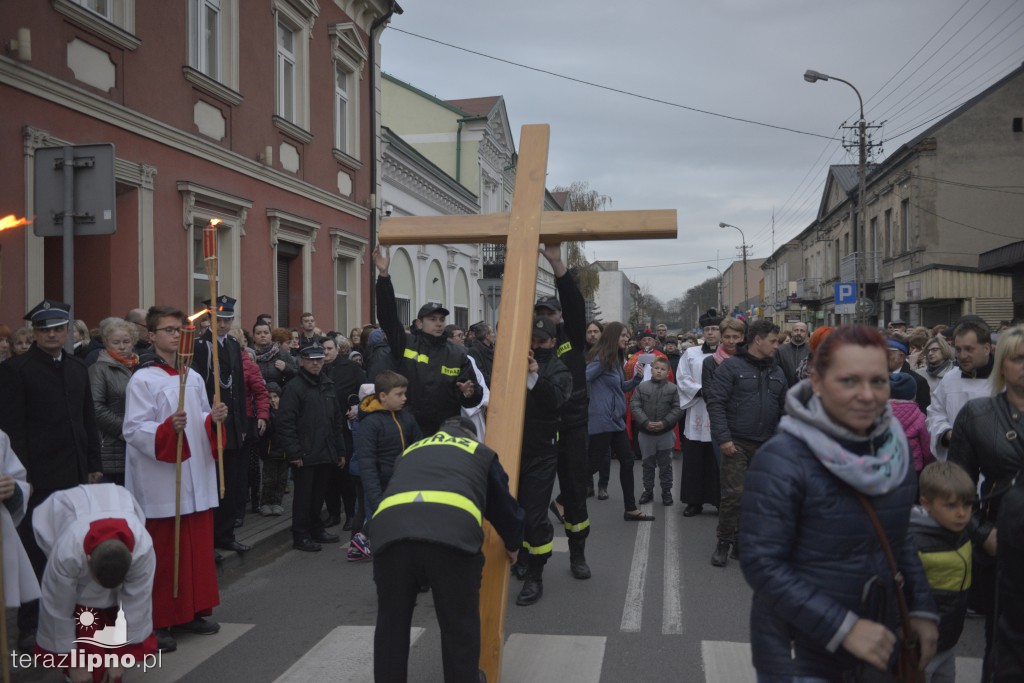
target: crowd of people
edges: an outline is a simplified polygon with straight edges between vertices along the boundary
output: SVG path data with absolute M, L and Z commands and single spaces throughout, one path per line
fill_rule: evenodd
M 222 551 L 247 552 L 235 535 L 249 514 L 280 516 L 290 487 L 293 549 L 315 553 L 348 533 L 348 560 L 374 562 L 379 604 L 377 647 L 406 653 L 414 595 L 426 586 L 452 608 L 437 612 L 444 638 L 445 677 L 475 669 L 479 640 L 480 530 L 484 516 L 498 527 L 521 587 L 515 601 L 523 608 L 541 601 L 557 520 L 568 539 L 570 574 L 583 581 L 593 574 L 584 554 L 591 525 L 587 499 L 607 500 L 612 458 L 617 461 L 625 522 L 652 522 L 656 482 L 663 507 L 680 500 L 687 519 L 717 508 L 717 539 L 711 565 L 738 560 L 754 592 L 751 643 L 760 681 L 827 681 L 893 667 L 912 641 L 931 681 L 953 681 L 953 653 L 969 609 L 985 616 L 985 680 L 1018 680 L 1022 670 L 1021 517 L 999 516 L 1022 505 L 1018 481 L 1024 458 L 1024 327 L 1008 323 L 995 333 L 976 315 L 931 330 L 894 321 L 886 329 L 793 325 L 784 333 L 772 322 L 706 312 L 695 331 L 670 334 L 666 324 L 634 331 L 620 322 L 587 321 L 583 297 L 554 244 L 542 250 L 555 275 L 557 295 L 535 301 L 530 352 L 524 363 L 527 396 L 516 499 L 495 454 L 483 446 L 494 362 L 495 332 L 483 321 L 465 329 L 449 323 L 445 307 L 427 303 L 408 326 L 398 316 L 387 248 L 375 248 L 377 324 L 324 334 L 308 311 L 297 329 L 274 327 L 271 315 L 259 315 L 250 329 L 239 327 L 230 295 L 211 301 L 192 348 L 180 348 L 187 320 L 177 308 L 156 306 L 105 319 L 92 331 L 60 302 L 46 300 L 26 315 L 28 326 L 13 331 L 0 325 L 1 494 L 22 545 L 6 566 L 22 567 L 7 603 L 19 606 L 19 648 L 52 653 L 73 640 L 76 626 L 68 613 L 55 625 L 51 616 L 87 606 L 116 619 L 117 592 L 149 580 L 148 632 L 136 640 L 141 652 L 176 649 L 175 633 L 216 634 L 211 610 L 219 603 L 215 567 Z M 70 553 L 101 588 L 70 596 L 47 575 L 55 553 Z M 400 681 L 405 665 L 401 657 L 377 658 L 377 666 Z M 472 472 L 456 465 L 466 452 L 488 454 Z M 681 450 L 678 490 L 671 460 Z M 641 486 L 634 481 L 635 461 L 641 460 Z M 96 513 L 67 515 L 68 505 Z M 112 566 L 97 575 L 91 561 Z

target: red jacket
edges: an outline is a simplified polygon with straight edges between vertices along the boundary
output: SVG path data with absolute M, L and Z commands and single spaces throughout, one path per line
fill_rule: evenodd
M 247 416 L 265 420 L 269 420 L 269 395 L 263 378 L 258 365 L 250 359 L 248 353 L 242 352 L 242 362 L 246 391 L 246 400 Z

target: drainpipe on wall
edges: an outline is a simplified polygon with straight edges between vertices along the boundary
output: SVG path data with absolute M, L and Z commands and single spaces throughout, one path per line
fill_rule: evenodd
M 455 179 L 457 183 L 461 183 L 461 165 L 462 143 L 462 132 L 465 119 L 459 119 L 458 122 L 457 134 L 456 151 Z
M 369 245 L 371 249 L 376 246 L 380 215 L 380 207 L 381 199 L 378 191 L 382 184 L 380 174 L 380 165 L 378 161 L 378 155 L 380 135 L 380 120 L 378 114 L 376 96 L 379 76 L 376 65 L 378 37 L 394 14 L 403 14 L 403 10 L 398 4 L 397 0 L 391 0 L 389 9 L 386 13 L 372 22 L 369 33 L 369 62 L 371 69 L 371 80 L 369 96 L 369 103 L 373 125 L 373 141 L 370 170 L 371 178 L 371 198 L 369 234 Z M 369 278 L 369 298 L 371 319 L 375 319 L 375 280 L 376 276 L 374 264 L 371 257 L 367 270 Z

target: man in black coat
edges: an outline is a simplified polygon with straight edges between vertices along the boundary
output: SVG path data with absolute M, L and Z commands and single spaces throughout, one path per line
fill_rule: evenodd
M 342 427 L 344 416 L 337 400 L 333 381 L 323 373 L 324 349 L 318 345 L 309 345 L 300 350 L 300 372 L 289 384 L 282 397 L 277 415 L 276 434 L 293 468 L 294 490 L 292 524 L 293 548 L 307 552 L 321 551 L 321 543 L 337 543 L 340 537 L 326 531 L 320 515 L 331 469 L 344 466 L 346 453 Z
M 328 338 L 323 341 L 325 360 L 322 373 L 333 381 L 336 395 L 343 417 L 350 410 L 349 396 L 358 396 L 360 386 L 367 382 L 367 375 L 362 366 L 348 357 L 352 345 L 343 337 L 339 336 L 332 339 Z M 341 514 L 343 501 L 346 519 L 343 529 L 350 530 L 355 514 L 356 490 L 347 465 L 342 468 L 335 468 L 331 473 L 325 497 L 328 518 L 325 527 L 330 528 L 341 523 Z M 346 453 L 353 453 L 353 436 L 346 419 L 342 419 Z
M 24 317 L 33 327 L 35 342 L 26 352 L 0 365 L 0 428 L 10 436 L 12 448 L 25 467 L 32 492 L 27 505 L 27 513 L 18 530 L 37 576 L 41 578 L 47 558 L 37 546 L 32 528 L 32 512 L 54 492 L 72 488 L 80 484 L 98 482 L 102 476 L 101 448 L 87 368 L 81 360 L 64 351 L 69 329 L 70 305 L 45 299 Z M 18 609 L 19 650 L 31 649 L 38 620 L 39 602 L 34 600 Z
M 219 381 L 221 401 L 228 406 L 228 416 L 223 425 L 226 442 L 223 451 L 224 495 L 215 511 L 214 528 L 214 540 L 217 548 L 242 552 L 249 550 L 250 546 L 237 542 L 233 530 L 243 525 L 248 487 L 248 455 L 243 447 L 247 423 L 245 384 L 240 344 L 228 334 L 233 324 L 236 299 L 222 294 L 217 300 L 216 313 L 216 343 L 213 339 L 213 325 L 196 340 L 192 369 L 204 379 L 210 404 L 214 405 L 215 382 Z M 213 372 L 212 351 L 214 342 L 218 348 L 220 377 L 216 378 Z M 202 302 L 213 312 L 210 300 Z

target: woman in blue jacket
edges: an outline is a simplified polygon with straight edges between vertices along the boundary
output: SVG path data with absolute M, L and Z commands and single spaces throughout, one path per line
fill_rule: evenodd
M 899 650 L 897 587 L 879 538 L 857 494 L 862 494 L 878 516 L 897 563 L 910 616 L 911 629 L 921 644 L 921 670 L 936 652 L 938 616 L 918 555 L 908 536 L 909 513 L 916 493 L 916 479 L 908 441 L 888 405 L 889 389 L 886 342 L 876 329 L 851 325 L 835 330 L 815 353 L 810 377 L 789 390 L 779 432 L 760 448 L 747 473 L 742 504 L 740 540 L 742 569 L 754 592 L 750 621 L 752 655 L 759 683 L 873 680 L 857 676 L 890 669 Z
M 632 390 L 642 381 L 644 373 L 642 364 L 638 363 L 632 380 L 625 380 L 623 371 L 624 351 L 630 339 L 629 331 L 620 322 L 612 322 L 605 326 L 600 338 L 589 353 L 586 374 L 589 397 L 589 418 L 588 423 L 589 445 L 588 449 L 592 472 L 596 470 L 593 463 L 598 463 L 610 448 L 619 462 L 619 476 L 623 494 L 625 521 L 651 521 L 655 517 L 641 513 L 635 502 L 633 470 L 634 457 L 626 431 L 625 421 L 626 411 L 625 392 Z

